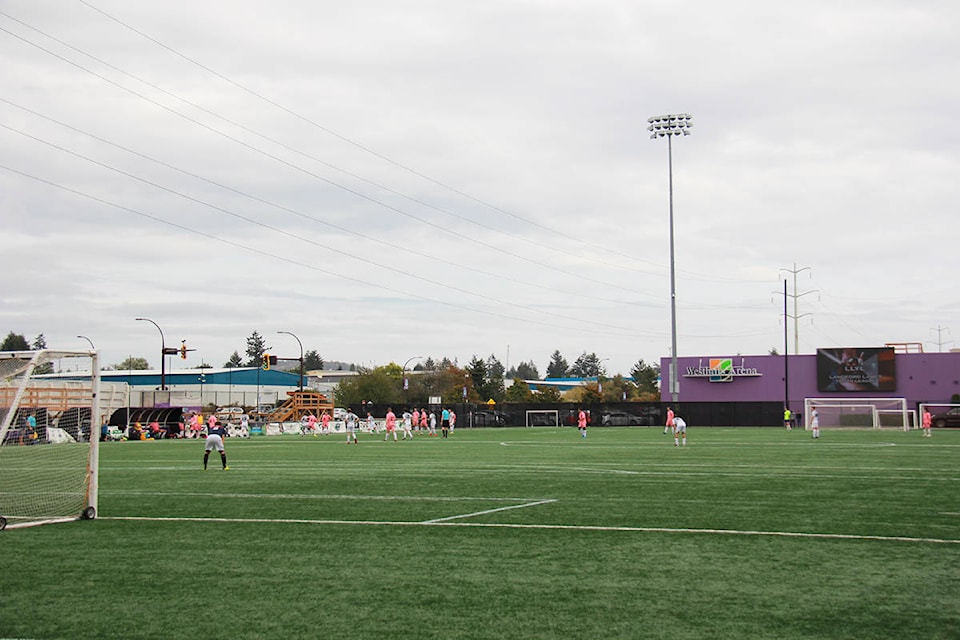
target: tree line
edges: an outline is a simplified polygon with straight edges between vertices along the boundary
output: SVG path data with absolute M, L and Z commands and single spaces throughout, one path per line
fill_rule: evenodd
M 559 351 L 555 349 L 546 366 L 545 378 L 596 378 L 596 381 L 563 394 L 555 388 L 540 388 L 535 392 L 525 381 L 541 380 L 540 372 L 533 361 L 523 361 L 507 370 L 494 354 L 484 359 L 475 355 L 465 367 L 446 357 L 436 359 L 428 357 L 417 362 L 411 371 L 405 371 L 396 363 L 370 368 L 348 365 L 359 374 L 339 383 L 335 398 L 339 406 L 358 405 L 362 401 L 381 403 L 427 403 L 431 397 L 441 397 L 444 403 L 467 402 L 550 402 L 654 401 L 659 399 L 659 364 L 647 364 L 641 358 L 630 370 L 631 381 L 619 374 L 608 378 L 602 359 L 595 353 L 582 352 L 571 365 Z M 245 359 L 236 349 L 224 364 L 225 368 L 260 366 L 269 348 L 264 337 L 255 330 L 246 338 Z M 46 348 L 46 339 L 41 332 L 31 343 L 22 335 L 11 331 L 0 346 L 3 351 L 33 350 Z M 120 362 L 106 366 L 104 370 L 148 370 L 151 366 L 146 358 L 131 356 Z M 304 351 L 304 370 L 322 370 L 326 363 L 316 349 Z M 277 364 L 279 369 L 294 369 L 299 367 L 299 360 L 286 358 Z M 206 362 L 196 368 L 212 368 Z

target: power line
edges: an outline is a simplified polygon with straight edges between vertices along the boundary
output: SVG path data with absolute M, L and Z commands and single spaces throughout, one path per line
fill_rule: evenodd
M 0 30 L 113 86 L 137 97 L 213 133 L 232 141 L 248 149 L 348 193 L 403 216 L 461 239 L 546 269 L 589 282 L 641 295 L 656 297 L 650 294 L 596 279 L 518 254 L 466 234 L 460 233 L 424 219 L 409 212 L 379 200 L 355 189 L 348 187 L 241 140 L 141 94 L 73 61 L 0 26 Z

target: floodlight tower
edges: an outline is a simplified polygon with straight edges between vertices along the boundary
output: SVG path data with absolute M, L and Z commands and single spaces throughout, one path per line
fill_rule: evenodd
M 648 129 L 651 139 L 666 137 L 668 141 L 669 209 L 669 244 L 670 266 L 671 326 L 671 362 L 669 375 L 671 399 L 674 404 L 679 403 L 679 387 L 677 357 L 676 300 L 674 236 L 673 191 L 672 166 L 672 137 L 680 135 L 686 136 L 690 134 L 690 129 L 693 125 L 691 114 L 669 114 L 648 118 Z

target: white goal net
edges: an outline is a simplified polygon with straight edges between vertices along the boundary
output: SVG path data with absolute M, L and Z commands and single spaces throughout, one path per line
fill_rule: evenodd
M 99 427 L 102 421 L 99 398 L 100 379 L 98 358 L 96 351 L 42 351 L 0 352 L 0 529 L 94 517 L 96 513 Z
M 826 428 L 870 428 L 874 429 L 893 428 L 908 431 L 915 422 L 915 416 L 907 408 L 905 398 L 805 398 L 804 403 L 804 423 L 807 430 L 811 429 L 815 417 L 821 429 Z
M 525 426 L 529 427 L 544 426 L 549 426 L 558 427 L 560 424 L 558 410 L 526 410 Z

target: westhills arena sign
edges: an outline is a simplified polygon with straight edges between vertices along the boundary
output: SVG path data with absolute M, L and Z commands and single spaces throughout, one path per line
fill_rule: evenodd
M 745 366 L 745 359 L 741 359 L 740 365 L 735 365 L 732 358 L 710 358 L 708 366 L 703 366 L 703 360 L 699 360 L 699 365 L 695 367 L 687 367 L 684 377 L 693 378 L 707 378 L 709 382 L 732 382 L 735 377 L 758 377 L 763 376 L 757 368 Z

